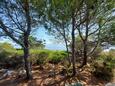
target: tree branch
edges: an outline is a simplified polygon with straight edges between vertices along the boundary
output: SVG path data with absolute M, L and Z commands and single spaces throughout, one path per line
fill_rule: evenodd
M 23 47 L 24 47 L 23 43 L 22 43 L 11 34 L 13 33 L 10 33 L 7 29 L 8 27 L 4 25 L 4 24 L 0 19 L 0 27 L 10 38 L 18 44 L 19 44 Z

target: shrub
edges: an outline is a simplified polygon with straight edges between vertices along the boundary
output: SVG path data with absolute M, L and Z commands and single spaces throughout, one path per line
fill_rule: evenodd
M 0 66 L 4 68 L 15 68 L 23 63 L 22 60 L 23 62 L 23 58 L 19 55 L 17 55 L 15 51 L 13 52 L 5 50 L 2 50 L 0 53 Z
M 31 50 L 31 54 L 29 60 L 30 58 L 30 61 L 34 64 L 39 64 L 37 65 L 44 64 L 47 60 L 48 55 L 49 56 L 50 51 L 46 50 L 38 50 L 34 51 L 36 50 Z
M 63 51 L 56 51 L 46 50 L 42 50 L 30 49 L 30 56 L 28 60 L 32 62 L 32 64 L 36 64 L 40 65 L 45 63 L 49 61 L 49 62 L 56 63 L 60 62 L 62 60 L 66 57 L 67 57 L 67 53 Z M 21 50 L 17 50 L 12 48 L 13 49 L 7 49 L 3 50 L 5 49 L 0 50 L 0 64 L 1 62 L 10 64 L 14 66 L 16 65 L 18 66 L 21 65 L 23 62 L 23 50 L 19 49 Z M 16 64 L 20 64 L 18 65 Z
M 115 52 L 110 52 L 112 51 L 104 53 L 103 53 L 99 56 L 101 57 L 98 57 L 93 65 L 94 69 L 93 74 L 97 77 L 108 81 L 112 79 L 113 75 L 113 70 L 115 67 L 115 63 L 114 65 L 115 61 Z
M 45 51 L 43 51 L 39 53 L 37 58 L 37 62 L 38 66 L 40 64 L 44 64 L 47 60 L 48 55 L 49 57 L 49 53 Z
M 0 66 L 3 66 L 7 64 L 11 63 L 11 57 L 13 57 L 14 56 L 16 52 L 14 51 L 16 51 L 10 44 L 6 43 L 1 43 L 0 46 Z
M 95 70 L 93 72 L 94 75 L 98 78 L 108 81 L 112 79 L 113 75 L 112 69 L 103 64 L 104 65 L 96 63 L 94 64 L 95 66 L 94 65 Z
M 17 50 L 16 53 L 18 56 L 23 56 L 23 50 L 19 49 L 21 50 Z
M 67 53 L 63 51 L 58 51 L 44 50 L 30 50 L 31 55 L 30 56 L 29 60 L 34 64 L 39 64 L 37 65 L 43 64 L 44 64 L 44 63 L 49 61 L 51 63 L 57 63 L 64 59 L 66 56 L 67 58 Z
M 67 57 L 67 53 L 63 51 L 55 51 L 51 53 L 50 54 L 48 58 L 49 62 L 52 63 L 56 64 L 60 62 L 62 60 Z
M 12 68 L 18 68 L 24 66 L 23 61 L 23 57 L 21 56 L 17 56 L 15 55 L 8 60 L 6 62 L 7 67 Z
M 102 48 L 98 46 L 92 54 L 91 57 L 93 57 L 95 59 L 97 57 L 99 57 L 101 52 L 102 52 Z
M 9 57 L 10 53 L 4 50 L 1 50 L 0 53 L 0 60 L 1 62 L 5 60 Z

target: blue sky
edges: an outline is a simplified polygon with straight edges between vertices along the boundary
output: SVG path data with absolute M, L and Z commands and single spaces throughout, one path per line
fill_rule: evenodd
M 57 50 L 65 50 L 65 45 L 62 43 L 56 42 L 54 36 L 49 35 L 48 32 L 43 28 L 45 27 L 42 27 L 40 28 L 31 34 L 35 35 L 35 37 L 37 37 L 39 39 L 44 39 L 46 42 L 46 49 Z
M 65 50 L 65 45 L 62 43 L 56 42 L 54 36 L 48 35 L 47 31 L 43 28 L 45 27 L 40 27 L 40 28 L 36 30 L 33 32 L 32 31 L 32 35 L 33 35 L 39 39 L 45 40 L 46 45 L 45 46 L 46 49 L 55 50 Z M 6 38 L 0 38 L 0 42 L 8 42 L 12 44 L 14 44 L 12 45 L 18 48 L 19 46 L 17 44 Z
M 38 29 L 31 34 L 33 35 L 39 39 L 42 39 L 46 41 L 45 44 L 46 42 L 45 49 L 56 50 L 66 50 L 64 43 L 60 42 L 60 44 L 58 40 L 57 42 L 54 37 L 55 36 L 48 35 L 47 31 L 42 27 Z M 14 45 L 14 46 L 18 48 L 19 46 L 15 43 L 9 39 L 5 38 L 0 38 L 0 42 L 8 42 Z M 115 45 L 114 48 L 112 45 L 109 49 L 105 49 L 105 51 L 107 51 L 111 49 L 115 49 Z

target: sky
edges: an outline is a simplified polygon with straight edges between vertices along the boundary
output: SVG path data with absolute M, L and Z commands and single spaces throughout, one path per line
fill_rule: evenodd
M 32 32 L 32 36 L 33 34 L 35 38 L 36 37 L 38 39 L 45 40 L 45 49 L 54 50 L 65 50 L 66 49 L 64 43 L 62 43 L 56 42 L 54 36 L 49 35 L 47 31 L 46 31 L 44 27 L 40 27 L 40 28 Z M 9 39 L 7 38 L 0 38 L 0 42 L 3 42 L 1 43 L 6 42 L 11 43 L 14 47 L 19 48 L 21 47 Z M 55 41 L 55 42 L 54 43 L 54 41 Z
M 41 27 L 40 28 L 36 30 L 31 34 L 33 35 L 38 39 L 45 40 L 45 49 L 54 50 L 66 50 L 65 44 L 61 42 L 59 44 L 59 41 L 56 41 L 55 37 L 51 35 L 49 35 L 47 31 L 46 32 L 45 28 Z M 0 38 L 0 41 L 1 43 L 6 42 L 11 43 L 14 47 L 19 48 L 21 47 L 14 42 L 7 38 Z M 109 47 L 109 49 L 105 49 L 105 51 L 109 51 L 111 49 L 115 49 L 115 45 L 114 47 L 112 46 L 113 47 Z
M 60 43 L 55 41 L 55 37 L 51 35 L 49 35 L 47 31 L 46 31 L 44 27 L 40 27 L 37 31 L 33 32 L 32 34 L 39 39 L 41 39 L 47 41 L 45 42 L 46 44 L 46 48 L 45 46 L 46 49 L 55 50 L 65 50 L 65 44 L 61 42 Z

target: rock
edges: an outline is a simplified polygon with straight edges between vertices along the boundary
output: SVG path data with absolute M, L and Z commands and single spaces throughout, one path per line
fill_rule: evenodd
M 84 86 L 79 82 L 76 83 L 66 84 L 64 85 L 66 86 Z
M 85 86 L 88 84 L 84 81 L 81 81 L 81 83 Z
M 104 86 L 115 86 L 115 83 L 108 83 Z
M 6 69 L 4 69 L 2 70 L 3 74 L 4 75 L 0 76 L 0 81 L 2 79 L 13 75 L 14 71 Z
M 49 77 L 51 77 L 55 76 L 55 72 L 54 71 L 50 71 L 49 73 Z
M 65 69 L 61 69 L 63 70 L 59 72 L 60 75 L 65 76 L 67 74 L 67 70 Z

